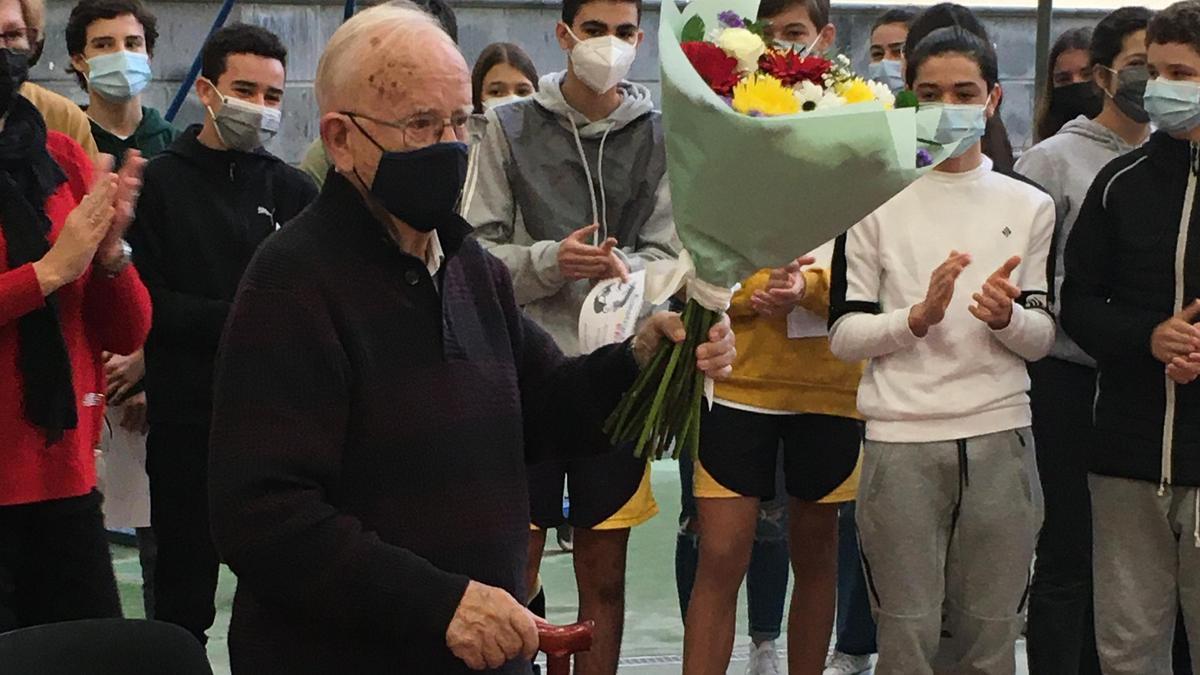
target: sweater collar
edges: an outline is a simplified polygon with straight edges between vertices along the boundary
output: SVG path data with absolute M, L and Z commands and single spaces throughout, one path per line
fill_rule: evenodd
M 353 231 L 363 235 L 363 240 L 376 244 L 385 244 L 384 250 L 400 250 L 386 227 L 371 211 L 362 193 L 345 177 L 331 168 L 314 206 L 327 221 L 353 224 Z M 444 260 L 454 256 L 462 246 L 473 228 L 457 214 L 450 214 L 446 223 L 437 229 L 437 245 L 432 253 Z
M 947 184 L 960 184 L 974 181 L 992 172 L 994 167 L 993 161 L 987 156 L 983 155 L 979 166 L 966 172 L 954 173 L 944 172 L 935 170 L 928 172 L 924 178 L 936 182 Z

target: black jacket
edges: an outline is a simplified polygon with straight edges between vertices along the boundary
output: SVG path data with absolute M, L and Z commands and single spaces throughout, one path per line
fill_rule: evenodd
M 218 151 L 203 146 L 197 139 L 199 125 L 186 130 L 170 147 L 148 164 L 134 224 L 129 235 L 137 268 L 150 292 L 153 304 L 153 326 L 146 346 L 148 411 L 152 423 L 208 425 L 211 412 L 213 369 L 219 339 L 241 276 L 260 243 L 314 200 L 317 190 L 308 177 L 267 152 Z
M 576 359 L 565 359 L 550 337 L 517 308 L 507 268 L 467 236 L 471 227 L 456 217 L 438 232 L 446 257 L 435 284 L 423 262 L 400 251 L 348 180 L 331 173 L 317 202 L 261 248 L 248 269 L 230 316 L 219 360 L 209 468 L 212 533 L 218 549 L 239 578 L 229 639 L 233 673 L 253 675 L 361 674 L 466 675 L 471 671 L 446 648 L 445 633 L 470 578 L 503 589 L 522 599 L 530 520 L 525 462 L 559 456 L 566 449 L 606 447 L 600 425 L 635 378 L 636 367 L 627 347 L 618 344 Z M 492 673 L 530 673 L 529 663 L 514 662 Z
M 1090 190 L 1066 246 L 1061 318 L 1066 332 L 1098 362 L 1098 393 L 1094 415 L 1102 440 L 1091 456 L 1091 470 L 1103 475 L 1189 486 L 1200 486 L 1200 382 L 1178 387 L 1165 375 L 1165 365 L 1154 358 L 1150 347 L 1152 331 L 1181 307 L 1200 297 L 1200 200 L 1197 196 L 1197 150 L 1193 145 L 1158 132 L 1143 147 L 1112 162 L 1100 172 Z M 1185 202 L 1193 204 L 1189 214 L 1183 212 Z

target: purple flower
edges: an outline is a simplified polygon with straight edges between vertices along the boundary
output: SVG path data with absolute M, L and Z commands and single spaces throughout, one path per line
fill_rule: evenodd
M 745 28 L 745 24 L 741 17 L 736 13 L 732 11 L 723 11 L 718 16 L 719 21 L 728 28 Z
M 922 168 L 927 167 L 933 164 L 933 159 L 931 154 L 926 149 L 920 149 L 917 153 L 916 164 L 917 168 Z

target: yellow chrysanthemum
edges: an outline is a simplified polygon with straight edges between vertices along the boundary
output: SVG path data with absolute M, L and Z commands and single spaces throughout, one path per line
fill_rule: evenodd
M 874 91 L 868 83 L 861 79 L 857 78 L 838 87 L 838 94 L 849 104 L 876 101 L 877 97 Z
M 777 116 L 799 113 L 800 105 L 796 98 L 792 89 L 783 85 L 781 81 L 769 75 L 751 75 L 736 85 L 733 91 L 732 105 L 737 112 L 748 115 Z

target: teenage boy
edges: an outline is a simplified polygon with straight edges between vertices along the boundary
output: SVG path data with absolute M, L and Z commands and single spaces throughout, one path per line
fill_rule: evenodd
M 908 8 L 894 8 L 886 11 L 876 18 L 871 30 L 869 55 L 868 76 L 877 81 L 885 84 L 895 93 L 904 89 L 905 85 L 902 69 L 904 44 L 907 39 L 910 25 L 916 16 L 916 12 Z
M 1065 330 L 1097 363 L 1099 384 L 1093 417 L 1100 434 L 1090 454 L 1096 642 L 1104 674 L 1171 673 L 1173 629 L 1180 606 L 1191 645 L 1200 644 L 1200 435 L 1200 389 L 1195 383 L 1200 371 L 1200 261 L 1197 257 L 1200 158 L 1200 1 L 1171 5 L 1151 19 L 1146 32 L 1148 72 L 1144 106 L 1156 131 L 1144 146 L 1106 165 L 1092 185 L 1066 246 L 1062 310 Z M 1200 667 L 1196 649 L 1192 651 L 1193 669 Z
M 188 128 L 166 151 L 149 164 L 131 238 L 136 263 L 150 291 L 156 313 L 146 350 L 150 431 L 147 444 L 153 527 L 158 538 L 158 563 L 155 582 L 156 618 L 183 626 L 203 642 L 215 616 L 214 600 L 219 562 L 209 532 L 206 478 L 214 364 L 221 331 L 242 274 L 260 242 L 297 214 L 315 197 L 316 189 L 303 174 L 261 148 L 278 131 L 285 79 L 286 49 L 275 35 L 259 27 L 236 23 L 215 33 L 202 48 L 202 74 L 195 89 L 208 114 L 203 124 Z
M 90 96 L 85 109 L 90 119 L 92 133 L 101 152 L 111 154 L 119 162 L 127 150 L 135 149 L 148 159 L 167 149 L 177 134 L 155 109 L 142 106 L 141 93 L 152 79 L 151 62 L 158 35 L 156 18 L 140 0 L 81 0 L 72 10 L 66 29 L 66 39 L 71 65 L 80 85 Z
M 1096 386 L 1095 362 L 1059 326 L 1050 356 L 1029 366 L 1032 383 L 1031 394 L 1039 471 L 1045 497 L 1045 522 L 1039 539 L 1029 601 L 1027 645 L 1031 675 L 1090 675 L 1099 673 L 1092 616 L 1092 570 L 1091 499 L 1088 486 L 1088 460 L 1099 440 L 1093 421 Z M 1102 112 L 1092 120 L 1082 116 L 1067 122 L 1060 132 L 1023 153 L 1015 169 L 1044 188 L 1055 200 L 1057 217 L 1054 259 L 1056 289 L 1063 284 L 1063 250 L 1096 175 L 1110 162 L 1140 146 L 1150 134 L 1149 119 L 1142 100 L 1147 81 L 1146 28 L 1154 12 L 1146 8 L 1128 7 L 1114 11 L 1096 25 L 1090 43 L 1090 66 L 1094 83 L 1105 95 Z
M 978 142 L 1000 96 L 996 57 L 991 45 L 959 27 L 935 30 L 906 55 L 906 80 L 924 106 L 942 106 L 950 124 L 942 124 L 935 139 L 953 148 L 950 158 L 838 239 L 833 268 L 831 349 L 844 360 L 869 360 L 858 394 L 858 408 L 866 418 L 866 443 L 857 514 L 864 564 L 878 624 L 879 675 L 930 675 L 937 671 L 1011 675 L 1034 547 L 1042 518 L 1042 500 L 1034 456 L 1026 361 L 1042 358 L 1054 342 L 1054 321 L 1048 310 L 1047 262 L 1055 219 L 1053 200 L 1032 186 L 993 171 Z
M 770 21 L 765 31 L 765 37 L 772 40 L 780 47 L 791 48 L 807 53 L 822 53 L 832 48 L 836 41 L 836 28 L 830 21 L 830 2 L 826 0 L 764 0 L 759 7 L 758 18 Z
M 463 197 L 464 215 L 485 245 L 506 263 L 513 277 L 517 300 L 568 355 L 580 353 L 577 334 L 582 302 L 595 282 L 636 271 L 652 260 L 674 257 L 678 247 L 669 201 L 662 125 L 647 89 L 625 80 L 642 39 L 640 0 L 566 0 L 554 37 L 569 56 L 567 71 L 544 76 L 535 97 L 491 110 L 476 158 L 474 188 Z M 579 587 L 580 617 L 597 621 L 596 642 L 591 652 L 576 659 L 576 672 L 585 675 L 616 672 L 623 626 L 625 561 L 630 530 L 656 514 L 646 462 L 624 448 L 588 459 L 531 466 L 530 485 L 533 525 L 527 588 L 534 588 L 547 530 L 562 526 L 564 481 L 570 482 L 570 524 L 575 527 L 575 564 Z
M 92 134 L 100 151 L 112 156 L 118 165 L 130 150 L 138 150 L 147 160 L 167 149 L 177 134 L 155 109 L 141 106 L 141 92 L 151 80 L 150 61 L 158 35 L 156 17 L 138 0 L 82 0 L 72 9 L 65 32 L 72 68 L 81 86 L 89 95 L 88 113 Z M 104 354 L 108 386 L 107 430 L 102 437 L 106 526 L 112 529 L 135 528 L 143 577 L 145 616 L 153 617 L 153 584 L 155 564 L 155 545 L 150 520 L 148 477 L 145 472 L 146 398 L 142 381 L 145 370 L 144 353 L 140 350 L 128 357 Z
M 918 43 L 934 30 L 950 27 L 959 27 L 973 34 L 988 44 L 994 44 L 981 20 L 968 7 L 948 2 L 943 2 L 925 9 L 911 22 L 904 48 L 906 54 L 912 53 Z M 1012 177 L 1018 175 L 1012 172 L 1015 161 L 1012 145 L 999 112 L 1002 101 L 997 101 L 996 106 L 996 114 L 988 118 L 986 131 L 982 141 L 982 152 L 992 161 L 994 169 Z M 996 94 L 1002 97 L 1002 92 Z

